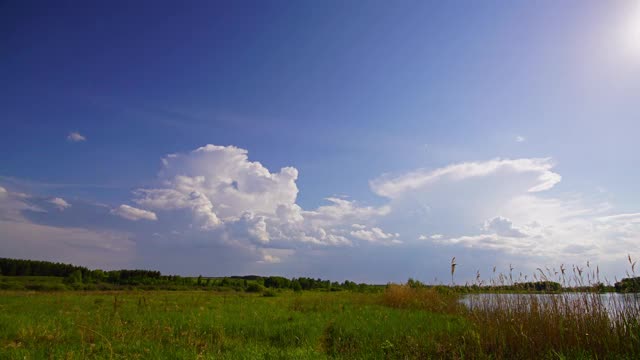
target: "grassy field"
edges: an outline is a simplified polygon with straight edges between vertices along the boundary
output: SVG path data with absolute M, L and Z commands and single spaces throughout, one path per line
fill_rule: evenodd
M 550 359 L 583 358 L 636 359 L 640 353 L 640 328 L 632 313 L 625 324 L 617 324 L 599 312 L 581 309 L 571 314 L 572 306 L 554 311 L 552 306 L 527 306 L 468 310 L 459 304 L 457 295 L 450 292 L 392 284 L 383 294 L 366 294 L 347 292 L 278 292 L 275 296 L 230 292 L 195 291 L 73 292 L 68 291 L 46 292 L 0 291 L 0 359 L 317 359 L 334 358 L 357 359 L 474 359 L 546 358 Z
M 353 358 L 388 358 L 454 357 L 456 342 L 468 332 L 469 324 L 459 316 L 417 310 L 391 308 L 380 304 L 380 296 L 352 293 L 285 292 L 276 297 L 240 294 L 223 294 L 197 291 L 193 292 L 86 293 L 69 292 L 47 293 L 8 292 L 0 294 L 0 358 L 17 359 L 76 359 L 93 358 L 134 359 L 138 358 L 165 359 L 227 358 L 232 359 L 282 358 L 319 359 L 331 356 Z

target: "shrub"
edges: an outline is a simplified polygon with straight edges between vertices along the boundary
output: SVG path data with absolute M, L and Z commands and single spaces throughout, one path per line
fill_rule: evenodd
M 259 293 L 264 291 L 264 287 L 257 283 L 253 283 L 248 285 L 245 291 L 251 293 Z

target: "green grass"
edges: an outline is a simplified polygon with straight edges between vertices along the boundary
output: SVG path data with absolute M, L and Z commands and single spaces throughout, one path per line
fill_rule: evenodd
M 0 291 L 0 359 L 361 359 L 640 359 L 640 305 L 632 300 L 620 300 L 615 317 L 611 319 L 598 301 L 597 293 L 560 294 L 551 301 L 541 302 L 535 297 L 497 297 L 493 303 L 487 298 L 470 310 L 459 303 L 459 293 L 448 287 L 431 288 L 415 285 L 389 285 L 383 293 L 271 291 L 273 296 L 262 293 L 200 291 L 53 291 Z
M 112 359 L 196 359 L 322 359 L 330 357 L 343 358 L 456 358 L 455 341 L 464 337 L 470 326 L 462 317 L 413 309 L 396 309 L 381 305 L 379 295 L 348 293 L 286 292 L 274 297 L 243 294 L 223 294 L 197 291 L 188 292 L 79 293 L 75 292 L 38 293 L 12 292 L 0 293 L 0 359 L 82 359 L 89 358 Z

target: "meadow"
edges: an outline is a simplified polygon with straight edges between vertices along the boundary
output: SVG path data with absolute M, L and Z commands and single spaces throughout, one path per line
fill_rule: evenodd
M 374 293 L 279 290 L 275 292 L 252 293 L 231 291 L 64 291 L 44 292 L 7 290 L 0 292 L 0 359 L 7 359 L 390 359 L 631 359 L 640 358 L 640 330 L 637 307 L 626 308 L 619 319 L 609 316 L 592 302 L 579 307 L 582 296 L 565 303 L 561 295 L 556 302 L 503 302 L 497 306 L 476 306 L 471 310 L 461 304 L 459 292 L 447 287 L 428 287 L 413 282 L 403 285 L 388 285 L 383 292 Z
M 105 272 L 64 264 L 28 260 L 0 259 L 0 286 L 0 359 L 397 359 L 640 359 L 640 277 L 630 277 L 612 285 L 599 282 L 599 269 L 590 266 L 541 270 L 531 276 L 534 282 L 527 282 L 527 277 L 494 273 L 486 284 L 478 272 L 475 284 L 459 285 L 427 285 L 412 279 L 403 284 L 372 285 L 307 278 L 262 277 L 253 275 L 217 278 L 166 276 L 150 270 L 121 270 Z M 456 268 L 455 257 L 451 262 L 452 284 Z M 635 262 L 629 257 L 631 272 L 635 276 Z
M 5 292 L 0 297 L 0 357 L 11 359 L 82 359 L 89 358 L 112 359 L 195 359 L 199 358 L 222 359 L 294 358 L 303 359 L 320 359 L 329 357 L 366 358 L 445 356 L 457 346 L 453 340 L 463 337 L 469 327 L 468 322 L 458 316 L 417 310 L 389 308 L 381 304 L 379 295 L 353 293 L 285 292 L 269 297 L 253 294 L 192 291 L 154 292 L 63 292 L 49 293 Z

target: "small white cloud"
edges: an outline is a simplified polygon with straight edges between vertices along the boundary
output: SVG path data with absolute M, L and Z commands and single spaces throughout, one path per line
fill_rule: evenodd
M 135 221 L 143 219 L 144 220 L 156 221 L 157 217 L 155 213 L 147 210 L 140 209 L 123 204 L 117 208 L 111 210 L 111 214 L 117 215 L 126 219 L 130 220 Z
M 6 196 L 8 192 L 7 191 L 4 187 L 0 186 L 0 198 Z
M 262 258 L 263 259 L 257 262 L 262 263 L 266 263 L 271 264 L 280 263 L 281 261 L 282 260 L 278 257 L 268 254 L 264 254 Z
M 81 142 L 86 141 L 86 137 L 82 135 L 78 132 L 72 132 L 68 134 L 67 139 L 68 141 L 73 142 Z
M 350 235 L 358 239 L 375 243 L 399 244 L 403 242 L 397 239 L 400 235 L 397 233 L 386 233 L 381 229 L 377 227 L 374 227 L 369 230 L 365 229 L 361 229 L 350 232 Z
M 526 140 L 526 138 L 522 136 L 519 135 L 515 137 L 515 141 L 519 143 L 525 142 Z
M 428 239 L 435 240 L 439 240 L 443 238 L 443 235 L 441 234 L 435 234 L 430 236 L 426 235 L 423 234 L 418 237 L 418 240 L 430 240 Z
M 63 199 L 58 197 L 48 200 L 48 202 L 56 206 L 61 211 L 67 208 L 71 207 L 72 206 Z

